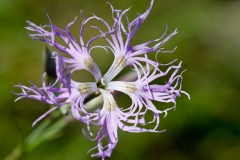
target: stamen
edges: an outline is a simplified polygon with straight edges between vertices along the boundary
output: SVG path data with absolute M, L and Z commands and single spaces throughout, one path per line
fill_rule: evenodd
M 102 79 L 97 83 L 97 87 L 100 88 L 105 89 L 106 83 L 105 84 L 105 79 L 104 78 L 100 78 Z
M 103 77 L 102 79 L 101 77 L 101 82 L 103 86 L 106 86 L 106 84 Z

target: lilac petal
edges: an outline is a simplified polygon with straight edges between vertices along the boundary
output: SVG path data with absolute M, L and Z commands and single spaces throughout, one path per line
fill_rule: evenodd
M 141 15 L 134 20 L 129 24 L 131 26 L 136 25 L 134 24 L 138 23 L 139 18 L 143 21 L 146 19 L 152 8 L 154 1 L 155 0 L 151 0 L 150 6 L 149 7 L 146 12 Z
M 50 113 L 60 107 L 57 106 L 52 108 L 46 112 L 33 122 L 32 126 L 33 128 L 36 124 L 37 123 L 44 118 Z
M 136 133 L 148 132 L 152 132 L 159 133 L 166 131 L 167 130 L 158 131 L 154 130 L 150 130 L 142 128 L 136 127 L 131 127 L 127 126 L 120 122 L 118 123 L 118 127 L 124 131 Z
M 56 47 L 59 50 L 71 56 L 71 58 L 62 58 L 67 61 L 66 62 L 67 64 L 68 62 L 73 69 L 72 72 L 76 70 L 86 69 L 87 70 L 93 74 L 97 82 L 99 81 L 101 77 L 101 73 L 98 67 L 91 57 L 88 49 L 91 42 L 95 41 L 94 40 L 103 36 L 102 34 L 92 38 L 87 44 L 85 47 L 83 39 L 82 37 L 83 31 L 85 24 L 86 24 L 84 19 L 80 30 L 80 42 L 81 46 L 79 46 L 76 40 L 71 34 L 69 30 L 70 26 L 75 23 L 76 19 L 76 18 L 71 22 L 67 25 L 65 30 L 63 30 L 59 28 L 53 24 L 48 16 L 50 23 L 51 24 L 43 27 L 39 26 L 38 26 L 31 22 L 27 22 L 30 26 L 25 28 L 35 32 L 37 33 L 35 34 L 29 34 L 30 37 L 37 40 L 41 40 L 47 43 L 52 46 Z M 64 46 L 56 41 L 54 37 L 58 37 L 64 41 L 66 46 Z M 50 28 L 50 31 L 46 30 L 45 27 Z

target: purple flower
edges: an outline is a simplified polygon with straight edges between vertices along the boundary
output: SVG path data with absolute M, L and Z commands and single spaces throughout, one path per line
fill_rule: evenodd
M 157 130 L 160 122 L 160 114 L 167 116 L 169 110 L 176 108 L 176 99 L 182 93 L 190 97 L 187 93 L 181 89 L 182 75 L 183 72 L 179 73 L 182 62 L 177 65 L 172 65 L 176 60 L 168 64 L 164 64 L 169 67 L 164 71 L 159 68 L 164 65 L 147 57 L 148 53 L 153 52 L 157 54 L 160 52 L 173 52 L 171 51 L 163 51 L 162 46 L 173 36 L 177 33 L 176 29 L 170 36 L 165 37 L 167 30 L 160 38 L 140 44 L 131 46 L 130 44 L 131 40 L 152 9 L 154 0 L 152 0 L 150 6 L 145 13 L 139 15 L 133 21 L 129 22 L 126 13 L 129 9 L 123 11 L 114 9 L 111 5 L 114 23 L 111 27 L 104 19 L 94 16 L 83 20 L 80 32 L 80 45 L 71 34 L 68 29 L 76 20 L 68 24 L 64 31 L 53 24 L 42 26 L 38 26 L 33 23 L 28 21 L 29 26 L 25 28 L 35 33 L 28 34 L 33 39 L 43 41 L 50 45 L 55 47 L 60 51 L 66 53 L 68 57 L 63 56 L 57 52 L 53 52 L 52 55 L 56 62 L 56 70 L 57 78 L 54 84 L 47 85 L 45 81 L 45 73 L 42 79 L 42 87 L 38 87 L 34 84 L 30 87 L 19 85 L 14 86 L 21 89 L 22 93 L 15 93 L 18 97 L 16 100 L 23 98 L 29 98 L 48 103 L 55 106 L 38 118 L 33 124 L 34 125 L 40 120 L 45 117 L 54 110 L 67 104 L 70 104 L 73 117 L 78 120 L 86 124 L 89 136 L 83 128 L 83 132 L 89 139 L 98 141 L 98 145 L 92 149 L 98 148 L 98 153 L 91 155 L 94 157 L 110 157 L 118 142 L 118 128 L 124 131 L 137 133 L 142 132 L 163 132 Z M 102 76 L 100 71 L 90 54 L 93 48 L 110 49 L 115 57 L 114 61 L 106 74 Z M 86 23 L 94 18 L 104 23 L 109 31 L 104 32 L 99 28 L 95 26 L 100 32 L 100 35 L 93 37 L 90 41 L 85 44 L 83 40 L 83 30 Z M 135 81 L 111 81 L 127 66 L 132 66 L 137 74 Z M 89 71 L 95 78 L 95 82 L 77 82 L 71 79 L 71 75 L 74 71 L 83 69 Z M 114 98 L 114 91 L 119 91 L 129 96 L 133 103 L 129 106 L 119 107 Z M 103 99 L 103 107 L 97 108 L 85 104 L 85 100 L 92 95 L 98 96 L 101 95 Z M 109 46 L 96 46 L 90 47 L 91 42 L 98 38 L 104 38 L 109 44 Z M 153 101 L 168 103 L 173 103 L 172 107 L 162 110 L 153 104 Z M 91 125 L 96 125 L 101 127 L 95 138 L 91 138 L 93 135 L 90 128 Z M 156 84 L 158 79 L 169 75 L 172 74 L 165 84 Z M 146 121 L 145 116 L 147 112 L 152 112 L 154 116 L 152 121 Z M 155 127 L 152 129 L 143 128 L 146 124 L 155 123 Z M 66 43 L 65 47 L 56 41 L 57 36 Z M 105 147 L 101 141 L 106 137 L 108 138 L 108 143 Z M 123 17 L 127 18 L 127 27 L 123 22 Z M 155 42 L 157 44 L 151 45 Z

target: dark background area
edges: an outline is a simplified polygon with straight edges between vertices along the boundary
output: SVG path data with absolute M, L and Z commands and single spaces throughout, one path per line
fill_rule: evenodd
M 159 54 L 159 62 L 165 63 L 175 59 L 183 60 L 183 69 L 188 69 L 183 75 L 183 89 L 191 95 L 191 101 L 184 95 L 177 99 L 177 109 L 170 111 L 166 118 L 161 117 L 161 123 L 159 129 L 168 129 L 163 133 L 145 133 L 137 134 L 119 131 L 119 141 L 110 159 L 116 160 L 129 159 L 195 160 L 199 159 L 220 160 L 238 160 L 240 148 L 240 71 L 239 63 L 240 59 L 240 8 L 240 1 L 235 0 L 173 0 L 165 1 L 155 0 L 152 11 L 133 39 L 132 44 L 139 44 L 160 37 L 164 31 L 166 22 L 169 26 L 169 35 L 177 27 L 179 32 L 163 47 L 170 50 L 177 46 L 179 48 L 172 54 Z M 111 10 L 105 0 L 61 0 L 57 1 L 51 0 L 36 1 L 20 0 L 0 0 L 0 6 L 0 125 L 0 159 L 6 156 L 34 130 L 31 126 L 32 122 L 47 110 L 48 106 L 40 102 L 28 99 L 24 99 L 14 103 L 15 96 L 10 91 L 20 92 L 12 86 L 20 83 L 29 86 L 28 80 L 40 86 L 43 72 L 43 54 L 44 43 L 37 41 L 33 42 L 26 34 L 26 19 L 38 24 L 49 24 L 46 12 L 50 17 L 53 23 L 62 29 L 77 16 L 78 20 L 71 28 L 72 33 L 78 40 L 79 29 L 81 22 L 80 9 L 87 18 L 93 13 L 111 22 Z M 96 142 L 89 141 L 81 132 L 83 125 L 77 121 L 72 121 L 62 130 L 60 135 L 54 139 L 43 143 L 21 159 L 28 160 L 38 159 L 51 160 L 56 159 L 63 160 L 98 159 L 89 157 L 95 150 L 88 154 L 88 150 L 96 145 Z M 122 10 L 132 6 L 128 14 L 130 20 L 134 19 L 137 13 L 143 13 L 149 6 L 151 0 L 108 0 L 114 7 Z M 112 63 L 113 57 L 110 53 L 106 55 L 103 50 L 94 51 L 93 55 L 104 74 Z M 85 30 L 84 35 L 87 40 L 96 35 L 97 31 L 89 28 Z M 157 108 L 166 107 L 164 103 L 157 103 Z M 89 78 L 94 79 L 85 75 L 82 80 Z M 106 61 L 106 56 L 110 59 Z M 118 101 L 122 101 L 120 96 Z

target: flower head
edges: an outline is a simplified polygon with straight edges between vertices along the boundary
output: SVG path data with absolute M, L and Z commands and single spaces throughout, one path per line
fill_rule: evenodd
M 129 9 L 123 11 L 114 9 L 110 3 L 114 22 L 111 27 L 105 20 L 94 15 L 86 20 L 84 17 L 80 31 L 80 43 L 69 33 L 69 28 L 77 19 L 67 25 L 65 31 L 59 28 L 50 22 L 50 25 L 40 26 L 28 21 L 29 26 L 25 28 L 35 33 L 28 34 L 32 39 L 43 41 L 70 56 L 67 57 L 63 56 L 57 52 L 53 52 L 52 55 L 56 62 L 56 73 L 57 77 L 55 83 L 47 85 L 45 81 L 45 73 L 42 79 L 42 87 L 38 87 L 34 84 L 30 87 L 19 85 L 15 86 L 22 90 L 22 93 L 15 93 L 18 97 L 16 100 L 23 98 L 29 98 L 48 103 L 55 106 L 37 119 L 33 124 L 34 125 L 40 120 L 45 117 L 54 110 L 66 104 L 71 104 L 71 110 L 74 118 L 86 124 L 88 133 L 83 128 L 83 132 L 89 139 L 98 141 L 98 145 L 92 149 L 98 148 L 98 153 L 91 155 L 94 157 L 110 157 L 118 142 L 118 129 L 129 132 L 163 132 L 157 130 L 160 122 L 160 114 L 167 115 L 168 111 L 176 107 L 176 99 L 182 93 L 189 97 L 189 95 L 181 89 L 182 75 L 183 72 L 179 73 L 182 62 L 177 65 L 172 64 L 177 60 L 165 65 L 169 67 L 164 71 L 160 69 L 163 65 L 156 61 L 149 59 L 147 54 L 151 52 L 157 53 L 164 52 L 162 47 L 171 37 L 177 33 L 176 30 L 171 34 L 166 37 L 166 31 L 160 38 L 137 45 L 130 45 L 131 40 L 150 12 L 153 6 L 153 0 L 151 0 L 150 6 L 145 13 L 138 15 L 133 21 L 129 22 L 126 14 Z M 106 74 L 102 76 L 101 72 L 91 56 L 90 51 L 97 47 L 111 50 L 115 57 L 113 62 Z M 83 30 L 86 23 L 91 19 L 96 19 L 104 23 L 108 30 L 104 32 L 99 28 L 95 26 L 101 33 L 85 44 L 83 38 Z M 71 79 L 71 74 L 77 70 L 86 70 L 93 74 L 95 78 L 95 82 L 78 82 Z M 126 66 L 132 66 L 136 74 L 136 80 L 126 81 L 113 81 L 113 78 L 117 76 Z M 114 95 L 114 91 L 119 91 L 127 95 L 131 98 L 132 102 L 130 106 L 119 106 L 115 100 Z M 96 108 L 85 104 L 85 100 L 92 95 L 102 95 L 103 101 L 102 107 Z M 109 46 L 96 46 L 90 47 L 91 42 L 98 38 L 103 38 L 108 42 Z M 162 110 L 153 104 L 153 101 L 168 103 L 173 103 L 172 107 Z M 91 125 L 96 125 L 101 127 L 95 138 L 91 138 L 93 135 L 90 128 Z M 158 79 L 170 75 L 171 75 L 167 82 L 163 84 L 156 83 Z M 147 112 L 153 113 L 153 120 L 148 122 L 145 118 Z M 155 123 L 155 127 L 151 130 L 143 127 L 150 123 Z M 65 47 L 55 40 L 57 36 L 65 42 Z M 106 136 L 108 140 L 108 144 L 106 146 L 101 142 Z M 125 16 L 127 20 L 127 26 L 122 22 Z

